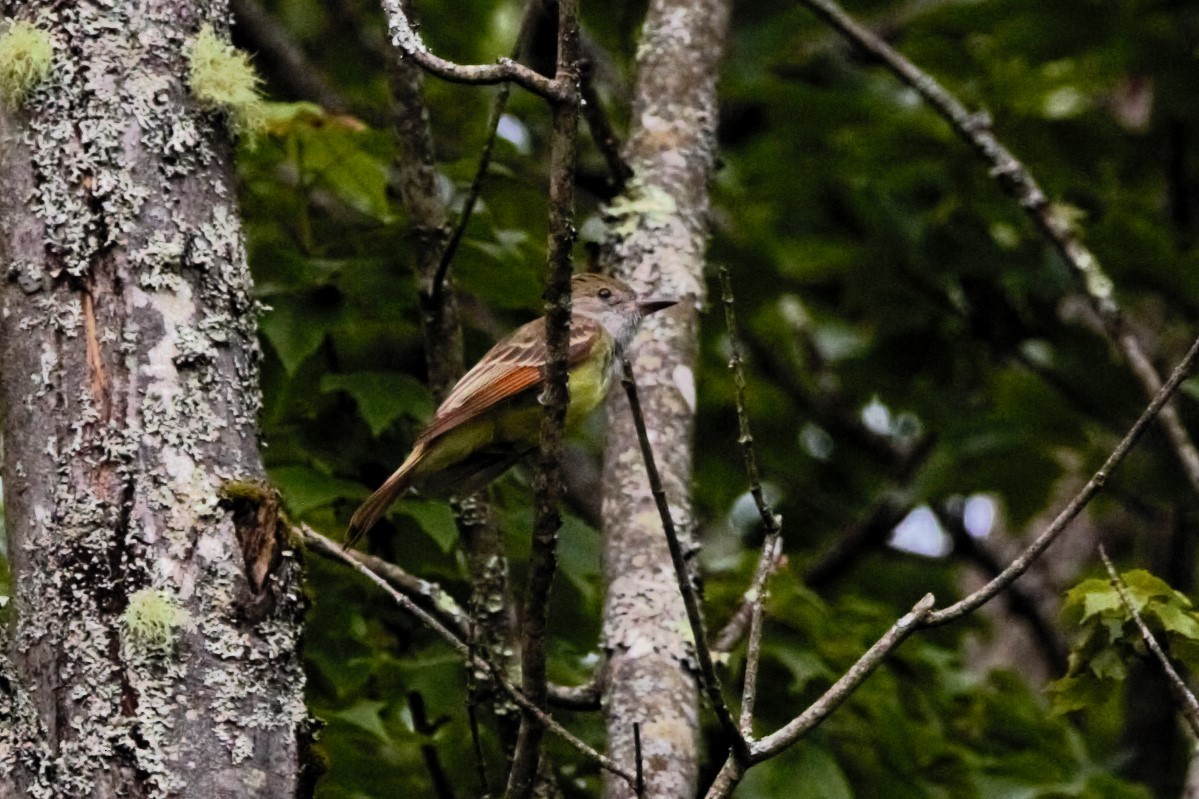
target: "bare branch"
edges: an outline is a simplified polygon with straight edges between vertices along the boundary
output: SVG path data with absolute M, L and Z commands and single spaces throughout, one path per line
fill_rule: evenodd
M 358 563 L 375 573 L 391 587 L 415 601 L 419 601 L 428 606 L 429 613 L 457 636 L 465 636 L 468 629 L 468 615 L 455 599 L 438 584 L 416 577 L 399 566 L 372 555 L 356 550 L 348 550 L 348 554 Z M 327 539 L 319 536 L 308 541 L 314 551 L 331 560 L 344 563 L 347 552 L 342 546 L 329 542 L 333 549 L 326 547 Z
M 470 186 L 458 218 L 442 252 L 433 280 L 431 291 L 435 302 L 440 297 L 448 270 L 460 244 L 482 191 L 483 183 L 490 167 L 499 125 L 510 96 L 510 83 L 503 83 L 493 100 L 488 122 L 486 139 Z M 529 0 L 525 10 L 516 43 L 513 48 L 511 57 L 515 60 L 525 48 L 538 16 L 545 11 L 545 3 L 541 0 Z
M 576 233 L 574 223 L 574 171 L 577 160 L 578 96 L 578 0 L 559 0 L 557 65 L 555 83 L 568 89 L 561 102 L 554 106 L 549 195 L 549 232 L 545 299 L 547 356 L 544 388 L 539 399 L 542 404 L 539 457 L 533 481 L 535 496 L 534 525 L 522 629 L 522 688 L 539 708 L 546 700 L 546 651 L 544 639 L 548 618 L 548 599 L 557 564 L 556 547 L 564 488 L 562 472 L 562 437 L 569 397 L 567 390 L 569 333 L 571 302 L 572 251 Z M 507 795 L 516 799 L 527 799 L 533 791 L 539 763 L 542 726 L 536 715 L 527 713 L 522 716 L 516 749 L 509 774 Z
M 651 490 L 661 519 L 693 637 L 695 653 L 704 687 L 717 718 L 728 739 L 734 756 L 740 761 L 745 761 L 748 754 L 748 745 L 725 703 L 708 644 L 698 599 L 690 577 L 648 437 L 631 364 L 627 359 L 623 361 L 623 376 L 622 383 L 627 395 Z
M 1052 614 L 1038 598 L 1022 588 L 1019 583 L 1012 583 L 1005 597 L 1008 608 L 1013 615 L 1024 620 L 1049 670 L 1056 673 L 1064 671 L 1067 666 L 1067 647 L 1060 634 Z M 933 507 L 933 511 L 953 541 L 955 556 L 960 555 L 964 561 L 974 566 L 984 574 L 986 579 L 992 579 L 1004 571 L 1001 562 L 981 541 L 974 538 L 965 527 L 961 507 L 949 508 L 942 504 Z
M 767 501 L 761 483 L 755 449 L 746 406 L 746 385 L 741 347 L 736 325 L 735 304 L 730 273 L 727 268 L 721 268 L 721 277 L 724 314 L 731 352 L 729 367 L 733 374 L 739 434 L 738 441 L 742 448 L 744 465 L 751 493 L 766 531 L 766 536 L 756 570 L 751 597 L 749 631 L 745 677 L 743 687 L 740 726 L 742 734 L 748 738 L 752 735 L 752 720 L 760 653 L 762 617 L 765 581 L 781 551 L 781 516 L 775 513 Z
M 427 72 L 450 82 L 469 84 L 495 84 L 509 82 L 515 83 L 535 94 L 555 103 L 572 103 L 575 90 L 574 82 L 561 82 L 556 79 L 551 80 L 533 70 L 506 57 L 498 59 L 495 65 L 462 65 L 451 62 L 432 54 L 411 24 L 399 0 L 382 0 L 392 42 L 405 56 L 410 58 Z
M 729 757 L 706 794 L 706 799 L 724 799 L 731 796 L 748 766 L 770 758 L 785 750 L 826 718 L 843 703 L 880 664 L 893 651 L 908 637 L 918 629 L 931 611 L 935 601 L 932 594 L 926 594 L 910 611 L 892 625 L 890 629 L 839 679 L 817 700 L 802 713 L 782 728 L 759 741 L 750 744 L 750 758 L 748 763 L 736 763 L 733 757 Z
M 1098 550 L 1102 561 L 1125 609 L 1134 620 L 1147 646 L 1159 662 L 1166 676 L 1171 690 L 1180 706 L 1180 711 L 1195 735 L 1199 737 L 1199 701 L 1178 674 L 1128 595 L 1126 584 L 1116 570 L 1103 545 L 1099 544 Z
M 852 693 L 881 662 L 911 634 L 925 625 L 932 611 L 935 601 L 932 594 L 926 594 L 906 615 L 901 618 L 839 679 L 817 700 L 802 713 L 782 728 L 752 745 L 750 754 L 754 763 L 764 760 L 785 749 L 826 718 Z
M 594 80 L 594 70 L 592 62 L 588 59 L 581 63 L 581 90 L 582 114 L 587 123 L 591 138 L 606 162 L 614 194 L 619 194 L 633 175 L 633 171 L 621 154 L 621 143 L 612 126 L 596 88 Z
M 955 621 L 986 603 L 1022 574 L 1043 552 L 1101 489 L 1112 472 L 1124 459 L 1141 434 L 1193 369 L 1199 357 L 1199 339 L 1196 339 L 1169 379 L 1092 478 L 1043 533 L 994 579 L 982 588 L 956 603 L 940 611 L 933 611 L 933 596 L 928 594 L 901 619 L 814 704 L 782 728 L 761 740 L 750 743 L 749 762 L 727 759 L 707 794 L 708 799 L 730 796 L 748 766 L 774 756 L 791 745 L 835 710 L 886 656 L 915 631 Z
M 579 752 L 595 761 L 602 769 L 623 779 L 631 786 L 635 785 L 635 776 L 581 740 L 533 703 L 521 690 L 510 683 L 495 664 L 475 653 L 471 652 L 467 644 L 452 631 L 406 596 L 336 543 L 302 524 L 295 528 L 307 545 L 314 547 L 349 566 L 387 593 L 403 610 L 412 615 L 445 642 L 466 661 L 468 667 L 485 669 L 498 686 L 522 709 L 536 718 L 540 724 L 560 737 Z
M 925 626 L 937 626 L 960 618 L 988 601 L 1028 569 L 1032 563 L 1064 530 L 1068 525 L 1103 487 L 1111 473 L 1124 459 L 1144 430 L 1165 405 L 1181 383 L 1193 369 L 1199 353 L 1199 339 L 1197 339 L 1161 389 L 1100 468 L 1044 531 L 1010 564 L 996 577 L 977 591 L 949 607 L 932 613 L 925 622 Z
M 759 558 L 754 577 L 746 591 L 738 608 L 713 639 L 712 648 L 714 652 L 729 652 L 734 648 L 749 629 L 755 605 L 761 596 L 765 580 L 777 571 L 781 561 L 782 545 L 781 538 L 776 540 L 768 563 Z
M 922 96 L 991 167 L 991 174 L 1005 191 L 1018 202 L 1044 237 L 1050 242 L 1074 272 L 1091 307 L 1100 319 L 1109 338 L 1120 350 L 1147 397 L 1154 397 L 1162 386 L 1161 378 L 1138 339 L 1123 321 L 1112 283 L 1098 259 L 1082 242 L 1068 220 L 1052 203 L 1028 170 L 991 132 L 991 120 L 985 112 L 972 113 L 935 79 L 908 60 L 871 31 L 857 22 L 832 0 L 803 0 L 805 5 L 845 37 L 876 58 L 893 73 Z M 1182 424 L 1175 407 L 1169 403 L 1160 411 L 1160 422 L 1193 489 L 1199 492 L 1199 453 Z

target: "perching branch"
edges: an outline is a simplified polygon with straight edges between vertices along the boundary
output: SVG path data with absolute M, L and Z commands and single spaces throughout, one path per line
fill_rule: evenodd
M 626 358 L 623 362 L 623 386 L 627 395 L 650 486 L 662 523 L 693 638 L 694 648 L 703 686 L 719 722 L 727 737 L 734 757 L 741 762 L 745 762 L 749 752 L 747 742 L 724 701 L 719 679 L 715 670 L 696 593 L 690 577 L 648 437 L 631 363 Z
M 832 0 L 803 0 L 804 4 L 818 16 L 867 53 L 875 57 L 893 73 L 922 96 L 991 167 L 990 172 L 1003 189 L 1020 204 L 1041 234 L 1050 242 L 1078 278 L 1088 302 L 1101 321 L 1106 334 L 1122 353 L 1134 377 L 1140 382 L 1147 397 L 1155 397 L 1162 385 L 1161 378 L 1138 339 L 1123 320 L 1112 283 L 1098 259 L 1082 242 L 1068 220 L 1052 203 L 1028 170 L 991 132 L 991 120 L 985 112 L 972 113 L 935 79 L 908 60 L 871 31 L 857 22 Z M 1160 412 L 1160 422 L 1192 488 L 1199 492 L 1199 451 L 1187 433 L 1174 406 L 1168 403 Z
M 404 594 L 390 585 L 385 579 L 360 562 L 339 545 L 305 525 L 295 528 L 306 544 L 349 566 L 387 593 L 405 612 L 409 613 L 444 641 L 463 658 L 467 666 L 486 670 L 497 685 L 523 710 L 538 719 L 539 723 L 560 737 L 576 750 L 595 761 L 602 769 L 623 779 L 631 786 L 636 785 L 634 775 L 591 747 L 565 728 L 530 700 L 522 691 L 507 680 L 498 666 L 470 650 L 467 644 L 450 629 Z
M 1194 734 L 1199 737 L 1199 701 L 1178 674 L 1128 595 L 1127 587 L 1108 556 L 1104 547 L 1101 543 L 1098 548 L 1100 557 L 1125 609 L 1135 621 L 1145 643 L 1162 667 L 1171 690 L 1179 704 L 1181 712 Z
M 505 57 L 497 59 L 497 63 L 492 65 L 460 65 L 441 58 L 431 53 L 412 25 L 399 0 L 383 0 L 383 7 L 388 20 L 388 27 L 393 44 L 427 72 L 448 81 L 466 84 L 494 84 L 512 82 L 556 104 L 573 104 L 576 90 L 573 82 L 547 78 L 530 68 Z
M 547 355 L 544 388 L 539 399 L 542 404 L 539 455 L 533 481 L 535 497 L 534 522 L 527 589 L 522 624 L 522 689 L 537 707 L 546 700 L 546 649 L 544 640 L 548 619 L 548 600 L 557 563 L 556 548 L 564 486 L 561 463 L 563 431 L 569 397 L 567 388 L 571 301 L 572 250 L 576 234 L 574 223 L 574 171 L 577 160 L 578 94 L 578 0 L 559 0 L 558 45 L 555 83 L 567 91 L 554 107 L 550 173 L 547 273 L 545 294 Z M 508 780 L 507 796 L 517 799 L 530 797 L 539 768 L 542 725 L 539 716 L 527 712 L 523 715 Z

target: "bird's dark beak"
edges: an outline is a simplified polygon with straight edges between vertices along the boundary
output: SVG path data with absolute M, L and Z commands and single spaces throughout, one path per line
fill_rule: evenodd
M 637 305 L 638 309 L 642 316 L 648 315 L 657 311 L 665 309 L 678 304 L 678 299 L 668 299 L 652 298 L 638 301 Z

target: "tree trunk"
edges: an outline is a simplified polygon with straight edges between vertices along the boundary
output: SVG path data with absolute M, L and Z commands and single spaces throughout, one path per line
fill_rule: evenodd
M 604 251 L 611 272 L 632 282 L 638 290 L 684 299 L 676 308 L 650 316 L 632 354 L 649 434 L 676 524 L 693 550 L 690 491 L 695 401 L 698 310 L 704 298 L 703 267 L 707 228 L 708 184 L 714 159 L 716 114 L 716 78 L 729 16 L 725 0 L 652 0 L 642 32 L 631 131 L 625 154 L 634 174 L 624 193 L 607 210 L 613 234 Z M 647 796 L 693 798 L 697 789 L 699 711 L 688 624 L 660 522 L 646 477 L 626 398 L 619 389 L 608 398 L 603 513 L 606 582 L 604 645 L 607 651 L 608 728 L 610 757 L 632 769 L 634 758 L 633 723 L 641 723 Z M 633 796 L 624 781 L 608 778 L 604 793 L 610 799 Z
M 292 797 L 302 791 L 306 718 L 298 645 L 303 607 L 299 567 L 272 493 L 265 488 L 255 422 L 260 403 L 256 315 L 236 208 L 226 127 L 217 112 L 202 112 L 187 89 L 187 44 L 205 21 L 224 29 L 225 3 L 160 0 L 109 4 L 24 3 L 15 10 L 50 32 L 55 47 L 52 74 L 20 110 L 0 112 L 0 168 L 5 188 L 0 197 L 0 361 L 6 523 L 14 582 L 15 621 L 0 633 L 0 797 Z

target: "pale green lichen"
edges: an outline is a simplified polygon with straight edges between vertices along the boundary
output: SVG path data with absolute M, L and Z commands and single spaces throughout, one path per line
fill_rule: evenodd
M 20 106 L 31 91 L 49 75 L 53 61 L 53 48 L 50 33 L 27 21 L 15 19 L 0 37 L 0 97 L 9 108 L 14 109 Z
M 134 646 L 144 650 L 164 653 L 170 650 L 178 639 L 181 630 L 190 623 L 190 616 L 173 595 L 165 591 L 145 587 L 129 597 L 129 604 L 122 617 L 123 628 L 126 640 Z
M 612 230 L 615 235 L 622 238 L 632 235 L 641 223 L 651 229 L 658 229 L 666 226 L 672 216 L 677 213 L 678 207 L 673 197 L 664 189 L 656 185 L 643 183 L 635 178 L 628 183 L 624 193 L 607 208 L 605 214 Z
M 249 55 L 219 38 L 211 25 L 205 24 L 188 48 L 189 70 L 188 82 L 192 93 L 205 109 L 225 112 L 235 133 L 252 136 L 264 128 L 267 120 L 266 107 L 260 92 L 261 80 L 251 63 Z

